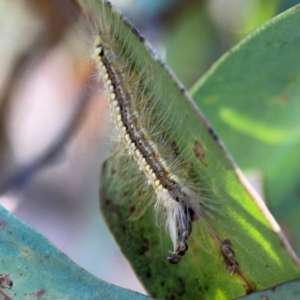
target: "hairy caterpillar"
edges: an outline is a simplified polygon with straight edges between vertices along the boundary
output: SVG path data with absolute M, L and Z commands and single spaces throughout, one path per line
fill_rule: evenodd
M 177 264 L 188 249 L 187 241 L 192 231 L 192 222 L 199 220 L 208 222 L 208 211 L 211 205 L 200 195 L 198 183 L 194 181 L 187 175 L 188 167 L 182 155 L 176 148 L 177 143 L 172 137 L 172 131 L 176 131 L 176 128 L 170 128 L 168 122 L 172 117 L 169 112 L 169 107 L 165 106 L 165 112 L 157 111 L 163 107 L 156 104 L 163 99 L 156 99 L 154 95 L 155 78 L 151 78 L 151 73 L 148 66 L 137 66 L 134 58 L 139 55 L 134 49 L 128 50 L 123 47 L 124 34 L 120 25 L 124 20 L 120 15 L 119 23 L 111 19 L 112 7 L 108 1 L 89 1 L 89 6 L 93 12 L 93 16 L 88 16 L 92 30 L 93 42 L 93 59 L 96 65 L 98 78 L 103 84 L 105 93 L 109 100 L 112 119 L 115 126 L 116 138 L 126 154 L 132 159 L 151 188 L 154 200 L 155 214 L 163 217 L 166 221 L 166 225 L 173 244 L 173 250 L 167 258 L 171 263 Z M 125 19 L 125 23 L 142 43 L 146 43 L 143 37 Z M 234 274 L 235 266 L 233 261 L 230 272 Z M 178 126 L 183 124 L 179 121 Z

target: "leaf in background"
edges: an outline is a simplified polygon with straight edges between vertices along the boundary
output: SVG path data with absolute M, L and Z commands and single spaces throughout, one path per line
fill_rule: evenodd
M 186 87 L 191 87 L 195 80 L 203 74 L 220 54 L 221 43 L 217 35 L 217 33 L 207 12 L 203 3 L 200 1 L 189 5 L 183 6 L 180 11 L 180 18 L 178 21 L 178 16 L 165 34 L 166 52 L 167 61 L 175 73 L 179 75 Z
M 254 30 L 259 26 L 260 26 L 270 19 L 278 13 L 279 7 L 282 1 L 283 0 L 274 0 L 270 1 L 258 0 L 248 0 L 243 3 L 245 7 L 240 15 L 235 17 L 240 21 L 239 27 L 236 27 L 238 36 L 241 38 L 250 33 Z
M 168 26 L 165 35 L 164 43 L 166 47 L 166 57 L 168 65 L 170 66 L 184 85 L 188 88 L 198 80 L 221 55 L 256 28 L 272 18 L 280 11 L 280 4 L 287 1 L 279 0 L 266 1 L 264 0 L 246 0 L 242 1 L 230 0 L 226 1 L 218 0 L 205 2 L 201 1 L 197 2 L 185 1 L 180 9 L 180 13 L 172 14 L 173 22 L 172 26 Z
M 159 120 L 166 117 L 166 107 L 172 116 L 166 125 L 166 135 L 172 137 L 178 146 L 178 150 L 184 152 L 191 162 L 187 169 L 192 168 L 194 177 L 201 180 L 201 186 L 207 190 L 207 195 L 219 211 L 216 217 L 211 220 L 221 240 L 230 239 L 235 253 L 235 257 L 239 264 L 239 272 L 230 277 L 226 269 L 228 265 L 220 253 L 219 245 L 210 236 L 207 230 L 199 222 L 195 222 L 192 236 L 189 240 L 189 250 L 179 265 L 175 266 L 168 263 L 164 256 L 170 247 L 170 243 L 163 230 L 158 230 L 151 212 L 146 213 L 137 220 L 129 220 L 136 208 L 132 203 L 147 201 L 144 195 L 143 183 L 132 184 L 133 173 L 128 170 L 129 161 L 121 157 L 108 160 L 103 170 L 101 186 L 101 206 L 108 225 L 119 245 L 152 297 L 164 299 L 227 299 L 243 295 L 253 290 L 258 290 L 298 277 L 300 270 L 286 249 L 283 242 L 274 231 L 278 228 L 261 201 L 251 189 L 235 166 L 229 159 L 218 139 L 202 115 L 193 105 L 184 91 L 158 58 L 155 51 L 146 44 L 141 42 L 141 37 L 135 35 L 136 31 L 126 24 L 119 21 L 119 15 L 111 12 L 106 6 L 103 15 L 111 17 L 110 24 L 119 24 L 118 42 L 123 43 L 125 53 L 136 53 L 127 57 L 126 65 L 134 68 L 137 73 L 148 70 L 147 87 L 155 92 L 155 97 L 150 97 L 148 101 L 151 101 Z
M 300 33 L 298 29 L 300 24 L 300 6 L 296 6 L 275 18 L 258 29 L 221 58 L 211 69 L 192 89 L 192 94 L 196 102 L 206 115 L 226 144 L 239 166 L 246 170 L 251 169 L 262 170 L 265 181 L 265 191 L 267 203 L 278 219 L 283 220 L 294 229 L 293 233 L 296 239 L 298 254 L 300 250 L 300 231 L 298 230 L 300 217 L 299 201 L 300 167 L 299 153 L 300 145 L 300 125 L 299 121 L 300 101 Z
M 75 264 L 63 254 L 54 247 L 42 236 L 13 216 L 0 206 L 0 294 L 0 298 L 5 300 L 16 299 L 85 299 L 93 300 L 104 299 L 135 299 L 140 300 L 149 298 L 143 295 L 114 286 L 98 279 L 88 273 Z

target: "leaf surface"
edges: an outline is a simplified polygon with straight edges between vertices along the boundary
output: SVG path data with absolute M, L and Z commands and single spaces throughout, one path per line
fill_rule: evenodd
M 166 254 L 171 248 L 169 239 L 162 228 L 157 228 L 151 208 L 136 220 L 132 220 L 132 214 L 137 210 L 136 203 L 149 203 L 150 199 L 145 194 L 146 187 L 142 182 L 142 175 L 138 175 L 138 170 L 131 168 L 134 162 L 112 154 L 112 158 L 108 160 L 103 169 L 101 184 L 101 207 L 107 223 L 117 242 L 151 296 L 161 299 L 229 299 L 240 296 L 255 290 L 263 289 L 282 282 L 296 278 L 300 274 L 300 270 L 275 231 L 278 227 L 266 209 L 263 203 L 247 183 L 240 172 L 229 158 L 218 138 L 199 110 L 193 105 L 192 101 L 166 67 L 158 58 L 155 51 L 147 44 L 143 40 L 131 26 L 119 21 L 119 16 L 106 7 L 104 14 L 120 27 L 118 42 L 122 43 L 126 53 L 132 53 L 126 63 L 141 73 L 148 69 L 147 87 L 156 93 L 149 98 L 149 106 L 154 106 L 158 121 L 166 117 L 166 113 L 170 116 L 164 124 L 167 144 L 175 141 L 179 151 L 185 154 L 189 162 L 186 166 L 188 175 L 200 180 L 204 195 L 210 199 L 212 205 L 217 211 L 211 222 L 222 241 L 230 240 L 234 251 L 234 257 L 239 264 L 239 271 L 231 277 L 227 272 L 228 264 L 220 252 L 219 244 L 211 237 L 209 229 L 199 221 L 194 223 L 194 228 L 189 242 L 189 250 L 177 266 L 167 263 Z M 272 20 L 272 25 L 276 31 L 276 22 Z M 138 178 L 137 182 L 133 183 L 134 176 Z
M 199 80 L 192 89 L 191 93 L 195 101 L 210 121 L 216 131 L 224 141 L 230 152 L 243 170 L 252 170 L 259 171 L 264 179 L 266 201 L 277 218 L 292 228 L 297 250 L 300 254 L 300 239 L 299 222 L 300 218 L 299 201 L 299 176 L 300 162 L 299 158 L 300 140 L 300 123 L 299 119 L 300 103 L 300 33 L 298 29 L 300 24 L 300 6 L 298 5 L 273 19 L 255 31 L 215 63 L 208 73 Z
M 6 300 L 29 299 L 87 299 L 91 300 L 106 299 L 133 299 L 140 300 L 149 298 L 143 295 L 117 287 L 102 281 L 93 276 L 75 264 L 66 256 L 58 250 L 43 237 L 27 225 L 23 223 L 0 206 L 0 299 Z

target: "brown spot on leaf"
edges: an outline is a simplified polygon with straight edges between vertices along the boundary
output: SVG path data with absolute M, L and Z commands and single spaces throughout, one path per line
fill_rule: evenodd
M 289 103 L 290 101 L 290 97 L 287 95 L 282 94 L 275 98 L 274 103 L 278 105 L 284 105 Z
M 232 275 L 236 273 L 239 266 L 239 263 L 236 261 L 235 256 L 234 250 L 233 250 L 231 241 L 227 239 L 223 241 L 222 242 L 220 248 L 222 256 L 223 256 L 227 271 L 230 274 L 228 275 Z
M 0 221 L 0 230 L 6 227 L 7 223 L 4 221 Z
M 0 288 L 3 289 L 9 289 L 13 286 L 13 282 L 10 278 L 8 274 L 0 274 Z
M 196 156 L 201 162 L 206 168 L 208 166 L 205 160 L 205 153 L 203 149 L 202 145 L 199 141 L 195 141 L 195 146 L 193 150 Z
M 235 253 L 233 249 L 233 245 L 229 239 L 225 239 L 227 240 L 222 241 L 220 247 L 220 251 L 224 259 L 224 262 L 226 266 L 226 269 L 230 276 L 236 274 L 243 280 L 246 293 L 247 294 L 253 293 L 255 289 L 252 286 L 243 273 L 239 264 L 235 257 Z
M 45 293 L 46 292 L 42 289 L 40 290 L 36 293 L 36 295 L 38 298 L 43 296 Z
M 149 243 L 148 239 L 145 238 L 142 243 L 141 248 L 140 254 L 143 255 L 147 252 L 149 251 Z

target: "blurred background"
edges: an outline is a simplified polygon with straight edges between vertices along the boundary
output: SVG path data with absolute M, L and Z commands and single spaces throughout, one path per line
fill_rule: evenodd
M 0 42 L 1 46 L 0 69 L 0 162 L 1 166 L 0 183 L 0 204 L 44 235 L 75 262 L 99 278 L 123 287 L 143 292 L 142 288 L 108 231 L 102 218 L 99 208 L 98 190 L 101 165 L 108 153 L 110 141 L 106 102 L 101 96 L 92 77 L 94 70 L 81 26 L 78 22 L 80 11 L 75 0 L 0 0 Z M 125 0 L 111 0 L 154 46 L 184 84 L 189 89 L 218 58 L 249 33 L 279 13 L 299 3 L 294 0 Z M 299 222 L 289 222 L 289 215 L 280 213 L 280 207 L 268 202 L 270 208 L 300 255 L 300 241 L 296 240 L 294 233 Z M 260 194 L 264 197 L 264 187 L 261 174 L 247 170 Z

